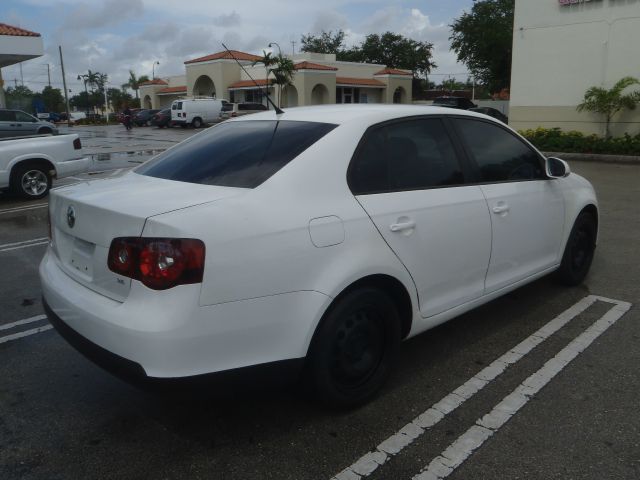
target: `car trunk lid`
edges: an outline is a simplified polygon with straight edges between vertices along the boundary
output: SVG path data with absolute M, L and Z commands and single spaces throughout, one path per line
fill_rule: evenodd
M 118 301 L 124 301 L 130 289 L 130 279 L 121 277 L 108 269 L 107 258 L 111 241 L 117 237 L 140 236 L 147 218 L 164 213 L 210 202 L 242 193 L 245 189 L 192 184 L 150 177 L 131 172 L 123 177 L 92 181 L 52 190 L 50 201 L 50 210 L 53 236 L 52 249 L 64 271 L 78 282 L 93 290 Z

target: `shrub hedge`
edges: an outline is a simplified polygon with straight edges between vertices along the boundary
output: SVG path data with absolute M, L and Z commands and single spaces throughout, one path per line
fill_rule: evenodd
M 633 136 L 626 134 L 622 137 L 608 138 L 601 137 L 597 135 L 584 135 L 583 133 L 575 131 L 564 132 L 558 128 L 547 129 L 543 128 L 539 128 L 521 131 L 519 132 L 541 151 L 553 152 L 576 153 L 611 154 L 616 155 L 640 155 L 640 134 Z

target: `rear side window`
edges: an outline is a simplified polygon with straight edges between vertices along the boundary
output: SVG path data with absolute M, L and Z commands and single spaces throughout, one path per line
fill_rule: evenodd
M 546 178 L 541 159 L 537 153 L 513 134 L 498 126 L 484 121 L 461 119 L 456 119 L 460 132 L 466 143 L 479 169 L 481 182 L 487 182 L 491 183 L 498 182 L 542 179 Z
M 4 110 L 0 110 L 0 121 L 15 121 L 15 113 L 14 111 Z
M 353 193 L 357 195 L 392 191 L 413 190 L 464 184 L 464 176 L 452 143 L 441 120 L 437 119 L 416 119 L 375 127 L 367 131 L 352 163 L 349 174 L 349 184 Z
M 332 124 L 309 122 L 279 121 L 244 121 L 223 123 L 189 139 L 172 149 L 161 154 L 153 160 L 138 168 L 136 172 L 148 176 L 192 183 L 245 188 L 255 188 L 270 177 L 305 150 L 337 126 Z

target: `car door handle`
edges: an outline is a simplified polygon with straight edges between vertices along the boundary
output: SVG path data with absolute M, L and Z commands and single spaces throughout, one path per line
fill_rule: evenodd
M 507 204 L 498 204 L 492 208 L 492 210 L 494 214 L 500 214 L 504 213 L 509 212 L 510 208 Z
M 415 221 L 408 221 L 406 222 L 397 223 L 390 225 L 389 229 L 393 232 L 399 232 L 407 230 L 414 229 L 416 225 Z

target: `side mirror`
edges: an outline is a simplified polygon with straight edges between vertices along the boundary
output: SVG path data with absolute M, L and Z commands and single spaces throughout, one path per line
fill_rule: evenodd
M 571 172 L 570 168 L 567 162 L 558 158 L 554 157 L 550 157 L 546 159 L 546 172 L 548 177 L 553 178 L 563 178 L 568 176 Z

